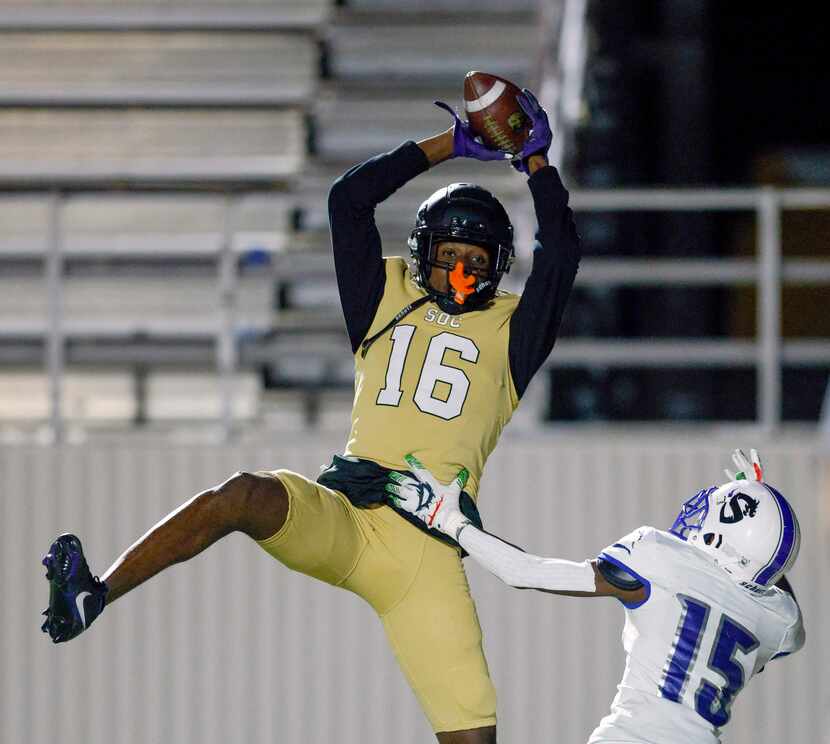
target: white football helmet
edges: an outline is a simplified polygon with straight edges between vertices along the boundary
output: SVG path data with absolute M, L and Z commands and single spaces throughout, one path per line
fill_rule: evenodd
M 685 503 L 670 531 L 706 553 L 740 585 L 752 591 L 763 591 L 777 582 L 794 564 L 800 548 L 800 529 L 794 510 L 780 492 L 763 482 L 759 460 L 754 480 L 746 480 L 744 473 L 739 473 L 738 478 L 722 485 L 701 491 Z

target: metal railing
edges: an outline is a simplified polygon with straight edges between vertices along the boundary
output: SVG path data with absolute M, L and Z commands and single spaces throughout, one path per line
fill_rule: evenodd
M 756 285 L 758 292 L 755 341 L 710 338 L 586 340 L 562 338 L 546 365 L 553 368 L 580 366 L 703 367 L 755 366 L 758 383 L 757 423 L 766 431 L 777 429 L 781 420 L 782 365 L 830 365 L 830 339 L 805 339 L 783 342 L 781 328 L 781 290 L 784 283 L 830 284 L 830 260 L 782 259 L 781 211 L 830 209 L 830 189 L 652 189 L 573 191 L 572 204 L 576 211 L 753 211 L 757 226 L 756 259 L 708 258 L 680 259 L 621 258 L 613 259 L 584 259 L 577 280 L 578 286 L 717 286 Z M 51 425 L 55 440 L 61 438 L 61 385 L 65 364 L 65 333 L 62 316 L 64 241 L 61 214 L 65 196 L 60 190 L 52 192 L 48 247 L 44 264 L 49 302 L 45 362 L 49 379 Z M 217 298 L 223 312 L 215 330 L 216 370 L 222 381 L 224 431 L 230 436 L 233 428 L 233 377 L 239 364 L 236 336 L 235 309 L 238 279 L 233 249 L 235 196 L 226 197 L 223 244 L 217 263 Z
M 593 364 L 656 366 L 660 365 L 707 367 L 755 364 L 758 383 L 757 421 L 766 431 L 777 428 L 781 420 L 781 390 L 782 364 L 830 364 L 830 340 L 782 342 L 781 325 L 781 289 L 784 282 L 830 284 L 830 261 L 782 260 L 781 210 L 830 209 L 830 189 L 780 189 L 766 187 L 758 189 L 651 189 L 575 191 L 571 202 L 576 211 L 752 211 L 757 222 L 755 262 L 730 259 L 661 260 L 645 263 L 640 259 L 587 262 L 577 282 L 600 284 L 635 285 L 640 283 L 708 286 L 753 282 L 758 289 L 755 343 L 713 340 L 702 342 L 684 340 L 631 343 L 562 341 L 549 364 L 571 364 L 589 358 Z

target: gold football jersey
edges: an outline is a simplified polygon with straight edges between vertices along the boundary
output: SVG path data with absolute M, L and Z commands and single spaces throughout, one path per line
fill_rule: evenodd
M 374 342 L 363 359 L 359 348 L 355 356 L 355 392 L 351 430 L 345 454 L 374 461 L 387 468 L 406 469 L 404 454 L 415 454 L 441 482 L 450 482 L 463 466 L 471 471 L 466 489 L 475 499 L 483 467 L 519 401 L 511 376 L 508 355 L 509 322 L 520 297 L 500 291 L 486 308 L 457 315 L 448 314 L 432 301 L 417 308 Z M 366 338 L 378 332 L 403 308 L 426 293 L 413 280 L 404 258 L 384 259 L 386 279 L 384 293 Z

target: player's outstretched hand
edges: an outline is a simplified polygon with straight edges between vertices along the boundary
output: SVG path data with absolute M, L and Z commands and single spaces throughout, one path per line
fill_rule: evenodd
M 447 111 L 454 118 L 453 139 L 453 152 L 450 158 L 465 157 L 485 161 L 503 160 L 511 158 L 510 154 L 490 147 L 478 141 L 469 124 L 461 119 L 450 105 L 441 101 L 434 101 L 435 105 Z
M 415 478 L 392 470 L 385 488 L 395 506 L 414 515 L 429 527 L 434 528 L 455 539 L 461 527 L 470 522 L 460 510 L 459 501 L 461 492 L 466 484 L 469 474 L 466 468 L 462 468 L 450 484 L 444 485 L 437 481 L 428 469 L 416 458 L 411 453 L 404 457 Z
M 520 172 L 528 174 L 528 159 L 533 155 L 539 155 L 546 157 L 552 142 L 553 135 L 550 126 L 547 113 L 531 91 L 526 88 L 515 98 L 522 109 L 531 122 L 531 129 L 528 137 L 521 151 L 512 158 L 511 165 Z
M 732 459 L 738 470 L 734 473 L 725 468 L 725 472 L 730 481 L 743 480 L 753 480 L 759 482 L 763 482 L 763 468 L 759 454 L 755 449 L 750 449 L 750 455 L 751 459 L 748 459 L 743 451 L 739 448 L 734 451 L 732 455 Z

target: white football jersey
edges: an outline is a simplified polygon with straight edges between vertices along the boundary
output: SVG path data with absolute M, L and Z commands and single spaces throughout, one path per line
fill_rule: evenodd
M 662 744 L 716 744 L 720 730 L 729 720 L 734 699 L 747 682 L 773 658 L 796 651 L 804 644 L 804 634 L 800 611 L 791 595 L 775 587 L 757 595 L 739 586 L 703 552 L 670 533 L 643 526 L 604 550 L 600 557 L 634 573 L 647 588 L 647 599 L 639 605 L 627 607 L 622 639 L 627 655 L 626 668 L 610 711 L 590 737 L 589 744 L 632 742 Z

